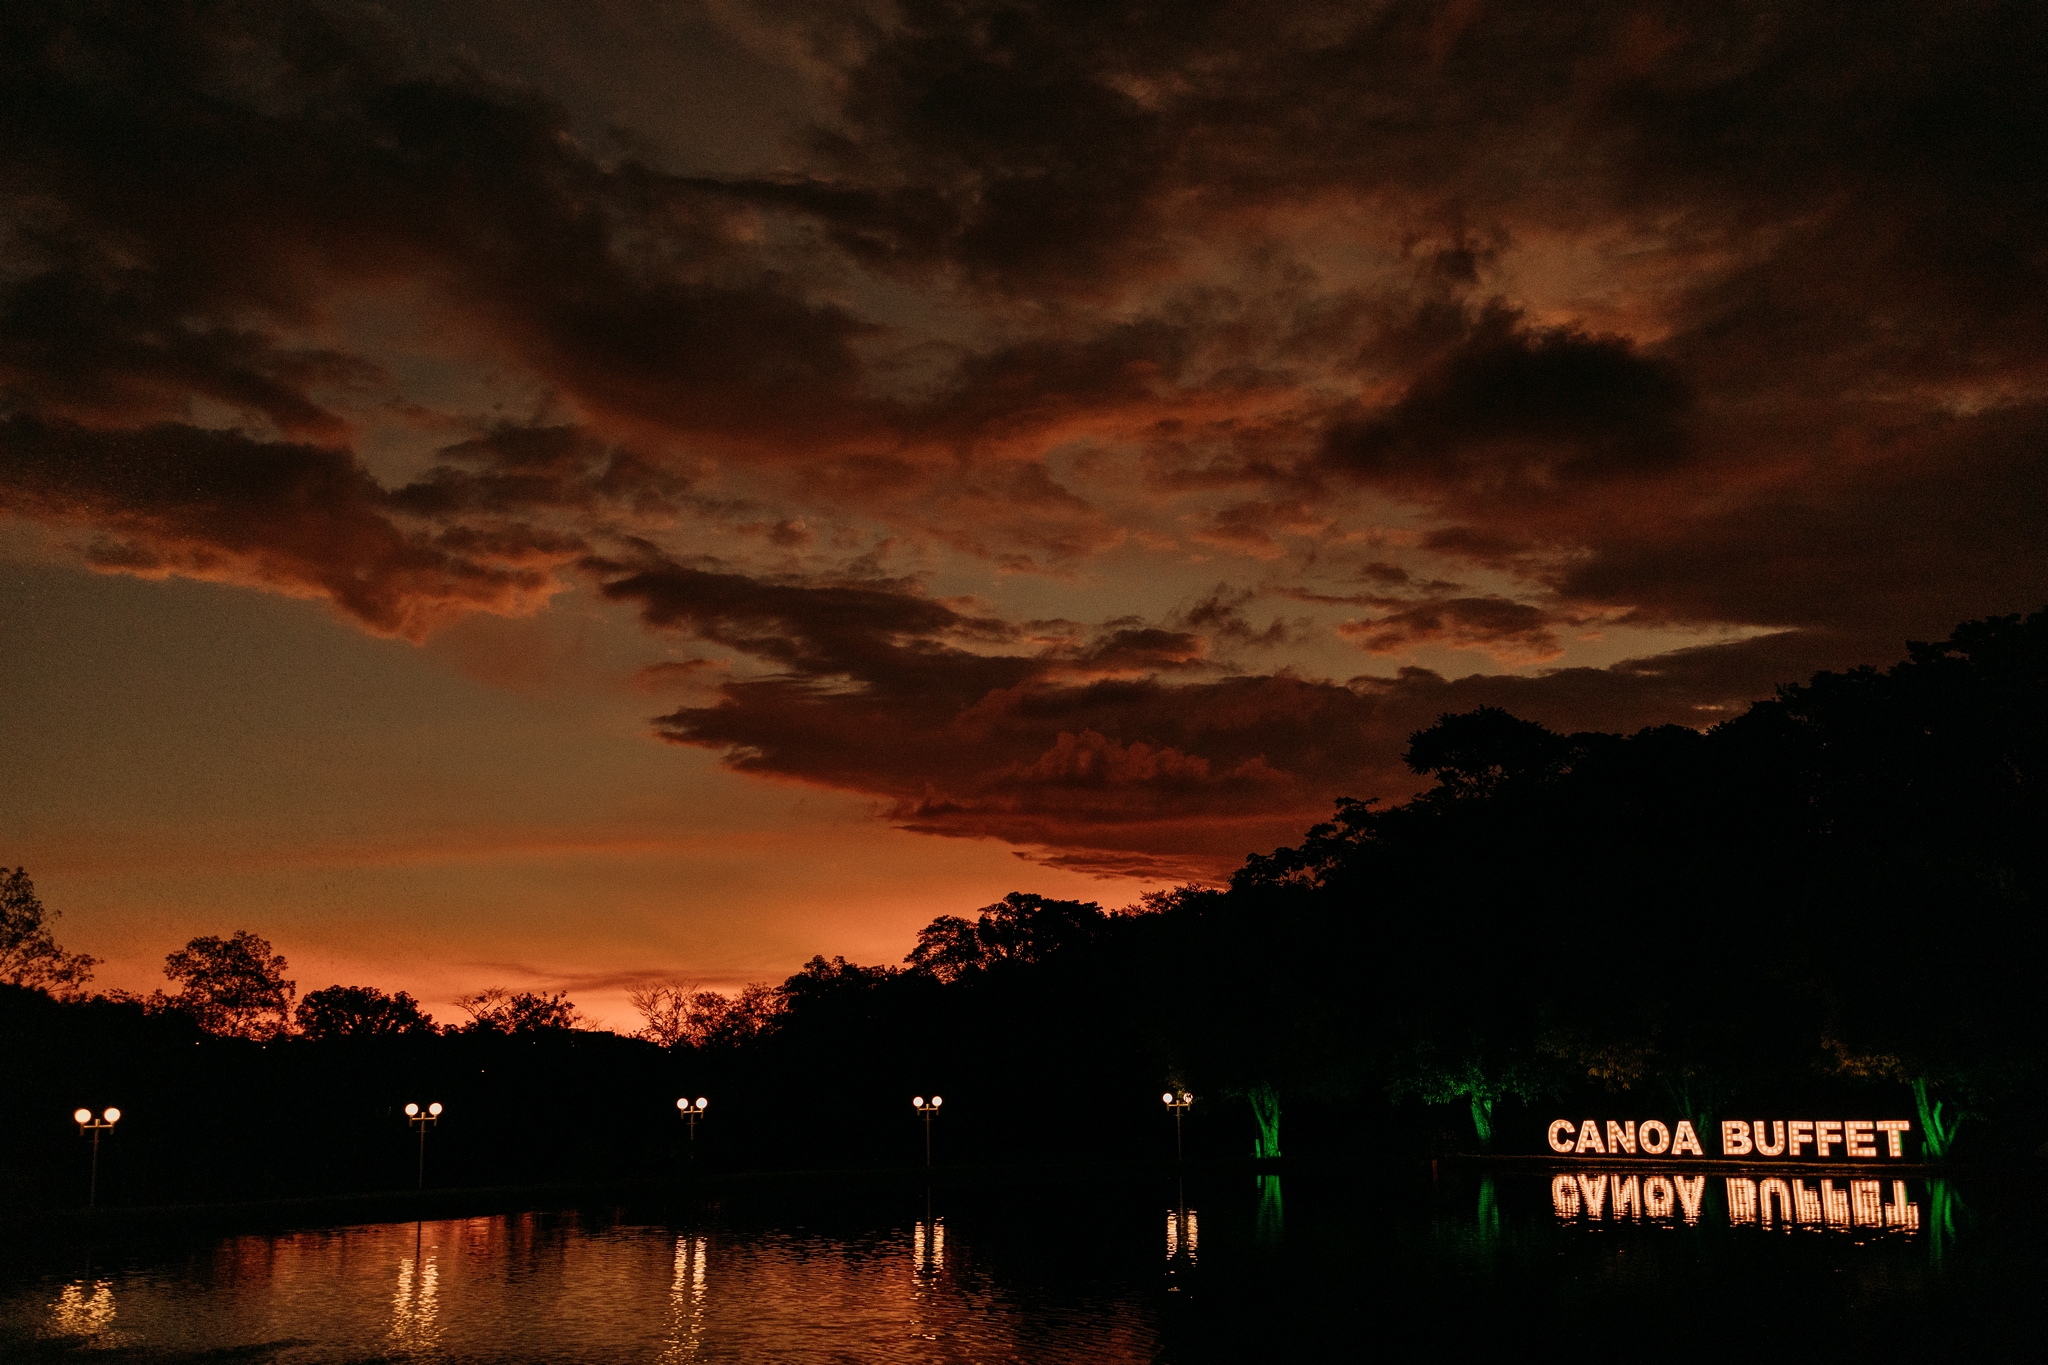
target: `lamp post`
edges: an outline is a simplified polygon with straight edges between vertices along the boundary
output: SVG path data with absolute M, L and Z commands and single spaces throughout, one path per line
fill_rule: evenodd
M 437 1124 L 444 1107 L 440 1102 L 433 1102 L 423 1109 L 416 1103 L 409 1103 L 404 1107 L 409 1122 L 418 1129 L 419 1139 L 418 1175 L 417 1188 L 424 1189 L 424 1146 L 427 1126 Z
M 676 1106 L 688 1123 L 690 1159 L 694 1161 L 694 1133 L 697 1120 L 708 1107 L 708 1099 L 701 1096 L 692 1101 L 687 1097 L 679 1098 L 676 1102 Z
M 925 1130 L 925 1148 L 926 1164 L 928 1168 L 932 1165 L 931 1146 L 931 1123 L 943 1102 L 943 1098 L 935 1094 L 927 1100 L 924 1096 L 913 1097 L 913 1105 L 923 1117 Z
M 1193 1102 L 1194 1096 L 1190 1093 L 1183 1091 L 1170 1091 L 1162 1093 L 1162 1101 L 1173 1112 L 1176 1128 L 1176 1162 L 1182 1160 L 1182 1122 L 1185 1112 Z
M 91 1110 L 82 1107 L 74 1111 L 73 1118 L 78 1125 L 82 1137 L 89 1131 L 92 1139 L 91 1173 L 89 1187 L 89 1208 L 96 1207 L 97 1155 L 101 1133 L 112 1130 L 121 1117 L 121 1111 L 114 1107 L 107 1107 L 100 1118 L 96 1119 Z

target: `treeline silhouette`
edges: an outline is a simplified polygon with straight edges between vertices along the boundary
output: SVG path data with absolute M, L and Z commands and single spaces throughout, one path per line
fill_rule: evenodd
M 1912 1118 L 1917 1156 L 1961 1160 L 2030 1155 L 2044 1138 L 2043 897 L 2048 824 L 2048 612 L 1970 622 L 1891 668 L 1820 674 L 1712 728 L 1561 734 L 1491 707 L 1446 717 L 1412 737 L 1406 760 L 1435 785 L 1399 806 L 1347 799 L 1295 846 L 1248 858 L 1226 888 L 1181 887 L 1120 911 L 1017 892 L 971 916 L 935 919 L 902 965 L 864 966 L 818 956 L 790 979 L 730 996 L 662 982 L 635 995 L 646 1026 L 636 1038 L 586 1030 L 565 997 L 488 991 L 463 1001 L 468 1021 L 444 1030 L 406 996 L 341 986 L 294 999 L 283 961 L 255 934 L 194 940 L 166 963 L 175 994 L 85 997 L 90 968 L 58 950 L 17 871 L 0 962 L 8 1095 L 4 1141 L 10 1204 L 70 1200 L 55 1176 L 84 1162 L 69 1110 L 118 1103 L 127 1115 L 103 1155 L 102 1190 L 118 1201 L 408 1186 L 415 1152 L 401 1112 L 407 1100 L 448 1106 L 428 1149 L 430 1182 L 472 1184 L 671 1173 L 690 1159 L 705 1167 L 906 1164 L 923 1159 L 913 1094 L 947 1097 L 933 1134 L 940 1162 L 1170 1157 L 1167 1087 L 1191 1089 L 1188 1156 L 1366 1158 L 1446 1150 L 1543 1151 L 1543 1121 L 1558 1114 L 1714 1121 L 1791 1112 Z M 684 1094 L 712 1099 L 690 1156 L 673 1102 Z

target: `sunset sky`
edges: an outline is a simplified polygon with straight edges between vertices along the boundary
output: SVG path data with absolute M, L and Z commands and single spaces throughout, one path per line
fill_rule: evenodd
M 446 1021 L 455 994 L 490 984 L 562 990 L 619 1028 L 635 981 L 780 979 L 815 952 L 897 962 L 923 922 L 1022 890 L 1122 904 L 1294 839 L 1340 795 L 1406 797 L 1405 738 L 1443 712 L 1496 703 L 1560 729 L 1707 726 L 1815 669 L 1887 663 L 1965 619 L 2048 603 L 2048 10 L 2024 4 L 1045 4 L 475 0 L 157 5 L 13 3 L 0 22 L 0 860 L 30 871 L 67 947 L 106 957 L 97 984 L 147 991 L 186 937 L 253 928 L 290 957 L 301 992 L 341 981 L 412 990 Z

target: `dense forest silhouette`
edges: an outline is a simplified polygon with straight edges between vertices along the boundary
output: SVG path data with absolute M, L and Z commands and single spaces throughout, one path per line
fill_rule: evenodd
M 1692 1119 L 1840 1109 L 1912 1117 L 1920 1157 L 1959 1161 L 2031 1154 L 2043 1138 L 2042 908 L 2048 883 L 2048 611 L 1969 622 L 1893 667 L 1821 674 L 1710 728 L 1562 734 L 1492 707 L 1446 717 L 1411 738 L 1406 761 L 1435 785 L 1402 805 L 1347 799 L 1296 845 L 1249 857 L 1226 888 L 1183 886 L 1121 911 L 1027 894 L 929 924 L 900 966 L 815 957 L 788 980 L 729 995 L 660 982 L 635 994 L 646 1027 L 635 1037 L 588 1030 L 565 996 L 490 990 L 461 1001 L 468 1020 L 444 1028 L 405 995 L 339 985 L 298 998 L 285 961 L 254 933 L 193 940 L 166 959 L 173 992 L 88 994 L 93 959 L 63 952 L 25 871 L 0 877 L 0 1023 L 9 1111 L 0 1121 L 9 1205 L 64 1203 L 82 1152 L 66 1116 L 76 1105 L 119 1105 L 126 1115 L 102 1154 L 102 1194 L 133 1202 L 409 1186 L 415 1158 L 404 1103 L 447 1105 L 429 1148 L 430 1183 L 467 1184 L 666 1174 L 693 1163 L 706 1168 L 910 1164 L 923 1156 L 911 1095 L 945 1094 L 933 1138 L 941 1163 L 1170 1157 L 1163 1088 L 1190 1089 L 1189 1156 L 1367 1159 L 1450 1150 L 1539 1151 L 1552 1112 Z M 684 1093 L 713 1099 L 691 1144 L 673 1105 Z

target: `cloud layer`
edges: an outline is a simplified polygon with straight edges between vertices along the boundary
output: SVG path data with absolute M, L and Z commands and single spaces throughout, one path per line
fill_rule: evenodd
M 106 572 L 192 575 L 323 600 L 366 630 L 418 640 L 469 612 L 525 616 L 574 591 L 630 607 L 687 697 L 656 729 L 754 774 L 869 793 L 888 818 L 931 833 L 1002 838 L 1049 862 L 1150 875 L 1211 874 L 1297 830 L 1339 792 L 1400 795 L 1404 736 L 1441 710 L 1497 702 L 1562 726 L 1705 723 L 1811 668 L 1895 657 L 1904 638 L 2048 600 L 2048 20 L 2029 6 L 1451 3 L 1376 6 L 1012 4 L 685 8 L 759 73 L 760 95 L 667 127 L 621 125 L 578 73 L 604 67 L 603 42 L 493 66 L 521 21 L 451 44 L 433 6 L 15 4 L 0 28 L 0 498 Z M 782 119 L 745 170 L 716 122 Z

